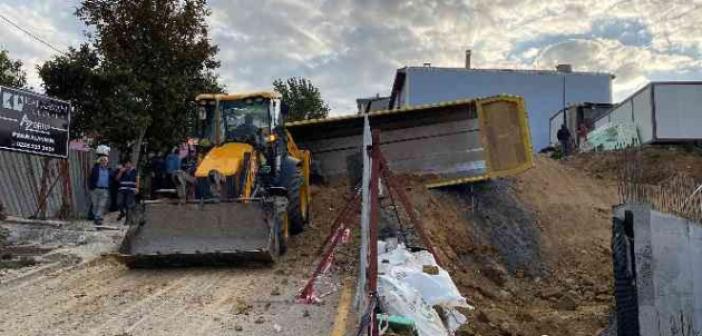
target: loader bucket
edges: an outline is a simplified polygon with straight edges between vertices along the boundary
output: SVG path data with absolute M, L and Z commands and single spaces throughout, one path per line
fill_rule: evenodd
M 271 241 L 271 219 L 260 203 L 254 202 L 246 204 L 238 202 L 223 202 L 207 204 L 192 204 L 156 203 L 145 206 L 144 223 L 130 227 L 119 249 L 121 259 L 128 267 L 172 267 L 198 265 L 225 265 L 253 260 L 268 262 L 275 260 L 277 251 L 270 251 Z

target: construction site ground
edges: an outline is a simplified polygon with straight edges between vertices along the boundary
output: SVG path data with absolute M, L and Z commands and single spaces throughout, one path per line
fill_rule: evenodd
M 329 229 L 340 195 L 321 190 L 311 211 L 316 220 L 304 234 L 291 238 L 288 253 L 274 267 L 258 264 L 240 265 L 224 268 L 128 269 L 109 253 L 115 252 L 125 230 L 109 219 L 107 224 L 119 229 L 95 231 L 89 222 L 78 222 L 62 229 L 37 225 L 2 223 L 6 231 L 20 232 L 25 244 L 55 248 L 21 268 L 9 267 L 0 270 L 0 335 L 114 335 L 328 335 L 334 326 L 344 272 L 343 257 L 337 265 L 333 276 L 320 279 L 317 294 L 322 297 L 322 304 L 307 305 L 295 303 L 295 297 L 314 267 L 316 253 Z
M 429 190 L 424 187 L 425 178 L 401 176 L 402 182 L 443 262 L 461 291 L 476 309 L 463 311 L 469 322 L 459 330 L 459 335 L 586 335 L 609 334 L 613 309 L 611 248 L 611 207 L 617 203 L 616 169 L 621 159 L 616 153 L 582 154 L 559 161 L 538 155 L 534 168 L 515 177 L 465 186 Z M 328 335 L 339 316 L 337 309 L 343 277 L 354 277 L 357 238 L 337 253 L 333 276 L 324 278 L 318 292 L 325 296 L 323 305 L 301 305 L 293 302 L 294 296 L 303 285 L 318 259 L 317 251 L 329 231 L 332 220 L 345 203 L 350 192 L 346 183 L 336 185 L 314 186 L 313 193 L 312 226 L 303 234 L 291 239 L 288 254 L 273 268 L 248 265 L 226 268 L 201 268 L 138 270 L 127 269 L 113 257 L 99 254 L 114 249 L 122 231 L 105 231 L 72 238 L 80 244 L 53 249 L 41 263 L 20 268 L 0 268 L 0 335 Z M 673 169 L 683 169 L 694 174 L 702 159 L 699 153 L 667 148 L 653 148 L 642 151 L 651 181 Z M 390 221 L 386 207 L 381 219 Z M 346 321 L 352 324 L 356 321 L 353 313 Z

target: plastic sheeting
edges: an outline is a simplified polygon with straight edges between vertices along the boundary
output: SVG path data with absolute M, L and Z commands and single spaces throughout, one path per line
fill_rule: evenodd
M 401 244 L 397 246 L 390 246 L 381 240 L 378 244 L 379 257 L 379 284 L 378 288 L 381 306 L 387 314 L 406 316 L 414 321 L 419 335 L 452 335 L 462 324 L 466 323 L 466 318 L 454 308 L 458 307 L 473 308 L 460 293 L 447 271 L 438 266 L 433 256 L 427 251 L 410 252 Z M 439 271 L 434 274 L 425 273 L 423 268 L 428 267 Z M 438 313 L 434 306 L 439 306 L 444 313 L 443 319 Z
M 597 151 L 604 151 L 627 148 L 629 147 L 638 146 L 640 142 L 636 126 L 634 123 L 628 122 L 610 122 L 594 130 L 588 134 L 587 139 L 588 148 Z

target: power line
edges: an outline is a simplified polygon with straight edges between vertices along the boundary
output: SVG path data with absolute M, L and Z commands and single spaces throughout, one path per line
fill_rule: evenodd
M 61 54 L 65 54 L 65 52 L 60 50 L 45 40 L 41 38 L 27 30 L 23 28 L 14 22 L 10 20 L 2 14 L 0 14 L 0 18 L 2 19 L 16 28 L 41 43 L 57 52 Z

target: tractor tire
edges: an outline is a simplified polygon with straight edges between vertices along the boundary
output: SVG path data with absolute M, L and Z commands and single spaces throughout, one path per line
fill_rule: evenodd
M 283 232 L 283 228 L 284 222 L 283 223 L 284 216 L 275 216 L 278 218 L 274 218 L 274 226 L 272 229 L 272 233 L 269 238 L 268 249 L 271 260 L 270 261 L 271 264 L 275 264 L 282 255 L 284 255 L 287 250 L 287 242 L 284 236 Z
M 301 190 L 303 182 L 303 178 L 301 170 L 297 167 L 291 167 L 295 170 L 290 175 L 289 173 L 286 187 L 288 192 L 288 218 L 290 226 L 290 234 L 295 235 L 303 232 L 308 220 L 307 216 L 302 209 Z

